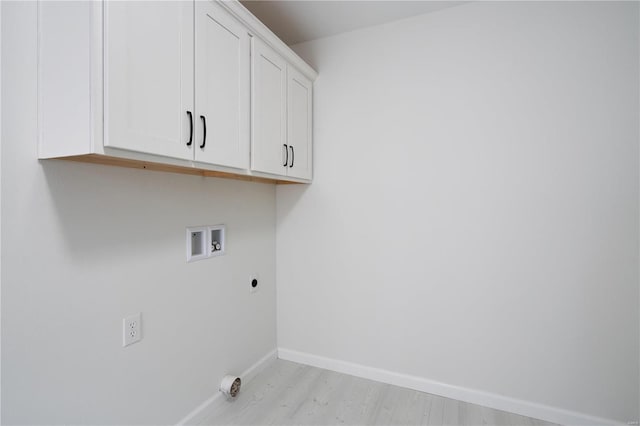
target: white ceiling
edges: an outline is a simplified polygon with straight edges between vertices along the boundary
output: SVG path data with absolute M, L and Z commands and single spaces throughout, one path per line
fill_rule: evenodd
M 464 3 L 467 1 L 448 1 L 362 0 L 335 0 L 331 1 L 305 0 L 239 0 L 248 9 L 287 44 L 289 45 L 337 34 L 365 27 L 384 23 L 416 15 L 432 12 Z

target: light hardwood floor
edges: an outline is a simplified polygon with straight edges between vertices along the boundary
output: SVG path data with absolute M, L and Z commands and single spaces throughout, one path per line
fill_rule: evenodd
M 534 419 L 417 391 L 281 360 L 277 360 L 250 382 L 243 385 L 238 397 L 230 402 L 220 397 L 189 423 L 196 425 L 423 425 L 507 425 L 550 426 L 554 424 Z

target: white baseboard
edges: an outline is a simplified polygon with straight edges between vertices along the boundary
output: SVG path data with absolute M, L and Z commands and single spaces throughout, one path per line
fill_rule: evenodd
M 240 376 L 243 385 L 249 382 L 258 374 L 277 359 L 277 350 L 272 350 L 242 373 Z M 176 424 L 179 426 L 187 424 L 202 411 L 215 402 L 218 398 L 222 398 L 224 395 L 218 391 L 216 393 L 202 403 Z
M 348 362 L 282 348 L 278 348 L 278 358 L 376 381 L 403 387 L 492 408 L 563 425 L 578 425 L 582 426 L 593 425 L 620 425 L 625 424 L 616 421 L 595 417 L 580 413 L 491 393 L 462 387 L 439 382 L 420 377 L 397 373 L 389 371 Z
M 277 360 L 277 348 L 268 353 L 254 364 L 251 366 L 240 375 L 243 384 L 250 382 L 253 378 L 267 367 L 274 361 Z

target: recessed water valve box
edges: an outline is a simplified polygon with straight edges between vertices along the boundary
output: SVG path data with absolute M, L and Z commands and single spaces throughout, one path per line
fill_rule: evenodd
M 208 251 L 208 256 L 210 257 L 222 255 L 225 253 L 225 225 L 217 225 L 215 226 L 209 226 L 207 234 L 209 238 Z
M 187 263 L 206 258 L 208 255 L 208 245 L 207 227 L 191 227 L 186 230 Z

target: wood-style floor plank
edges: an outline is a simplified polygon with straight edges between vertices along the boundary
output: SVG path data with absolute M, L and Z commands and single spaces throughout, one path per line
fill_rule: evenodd
M 551 423 L 514 414 L 438 396 L 282 360 L 278 360 L 248 383 L 243 383 L 239 396 L 231 402 L 220 397 L 191 421 L 192 425 L 421 425 L 442 426 L 446 425 L 481 426 L 556 426 Z
M 444 408 L 445 398 L 433 394 L 429 417 L 427 421 L 427 426 L 442 426 L 443 424 Z

